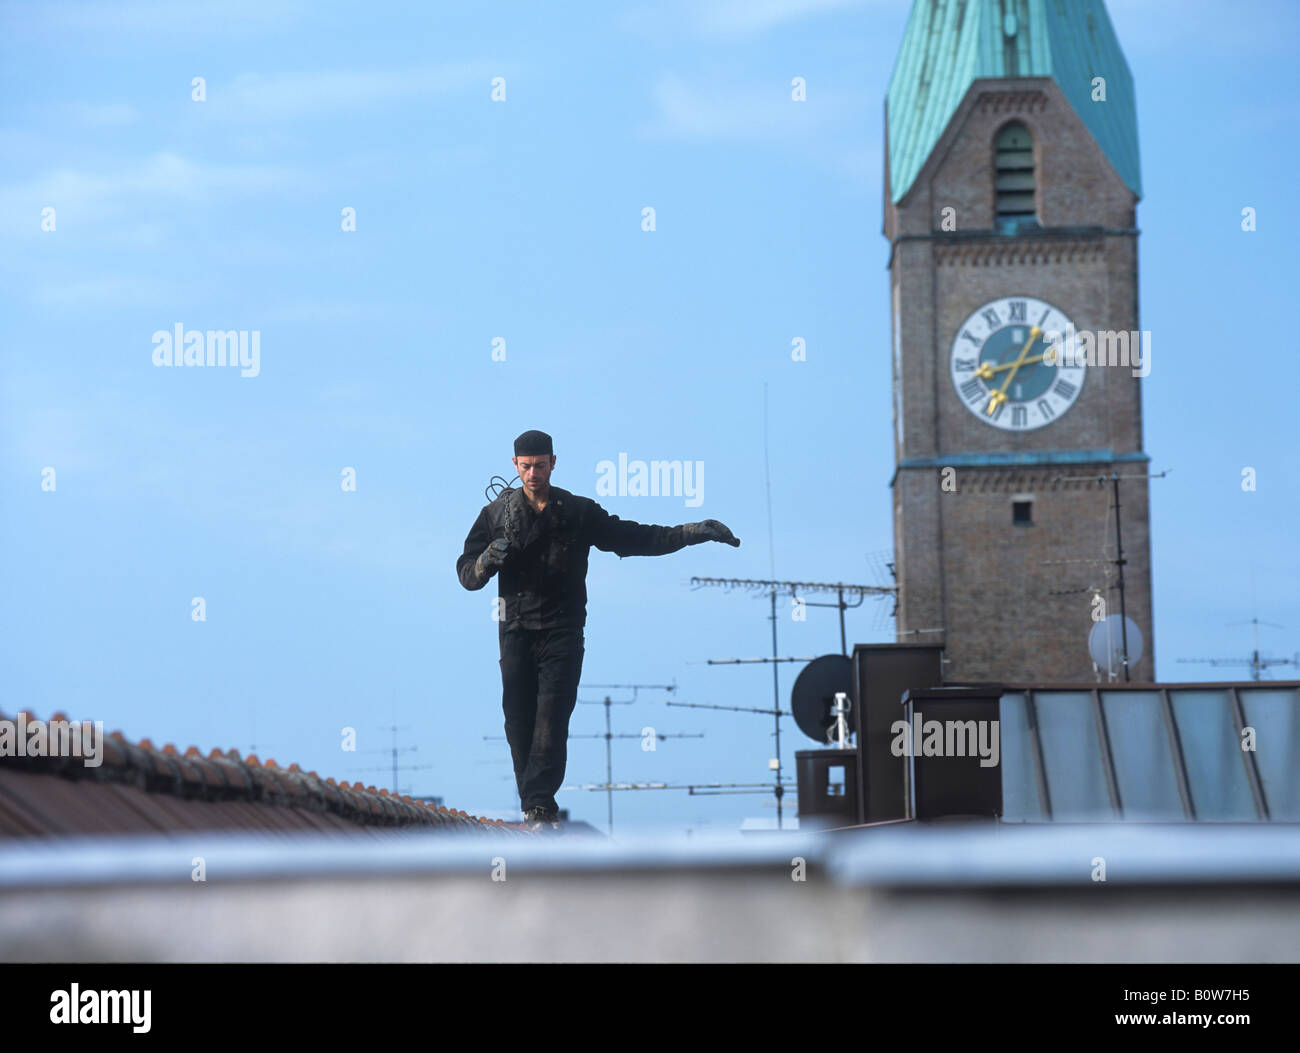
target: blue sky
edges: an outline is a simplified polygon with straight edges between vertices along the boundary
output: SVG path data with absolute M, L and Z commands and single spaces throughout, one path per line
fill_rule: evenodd
M 706 499 L 601 497 L 609 512 L 645 523 L 723 519 L 744 544 L 699 546 L 653 560 L 592 553 L 585 683 L 676 683 L 681 701 L 770 706 L 770 666 L 707 667 L 705 659 L 770 654 L 766 598 L 688 587 L 690 575 L 886 583 L 879 568 L 892 544 L 889 318 L 881 212 L 883 99 L 910 5 L 826 0 L 540 5 L 331 4 L 287 2 L 72 4 L 0 3 L 0 262 L 6 338 L 0 346 L 0 621 L 6 653 L 0 708 L 97 720 L 134 738 L 245 751 L 384 786 L 384 754 L 341 752 L 341 728 L 356 727 L 361 751 L 414 746 L 401 787 L 480 814 L 512 815 L 515 794 L 502 723 L 492 595 L 461 590 L 453 568 L 492 474 L 509 476 L 512 437 L 538 427 L 556 438 L 556 485 L 595 497 L 596 463 L 611 458 L 704 461 Z M 1144 196 L 1138 209 L 1142 325 L 1153 332 L 1153 374 L 1144 381 L 1145 447 L 1163 480 L 1151 482 L 1156 672 L 1161 680 L 1244 678 L 1245 669 L 1179 665 L 1176 658 L 1248 654 L 1252 615 L 1285 628 L 1261 628 L 1261 649 L 1281 657 L 1298 650 L 1296 364 L 1287 329 L 1297 307 L 1294 194 L 1300 102 L 1293 55 L 1300 9 L 1288 2 L 1224 5 L 1187 0 L 1114 0 L 1108 6 L 1136 82 Z M 614 745 L 616 780 L 760 782 L 767 778 L 771 719 L 665 707 L 645 691 L 636 705 L 615 709 L 615 731 L 705 732 L 644 753 L 634 739 Z M 620 793 L 614 803 L 621 826 L 733 830 L 744 816 L 773 816 L 769 797 Z M 154 368 L 152 335 L 175 327 L 260 332 L 260 371 Z M 834 611 L 780 623 L 782 655 L 838 651 Z M 892 640 L 888 600 L 849 613 L 850 643 Z M 604 780 L 603 743 L 571 741 L 568 783 Z M 558 799 L 576 817 L 604 824 L 605 796 L 573 789 Z M 813 745 L 786 720 L 781 746 L 792 791 L 795 750 Z M 603 731 L 601 707 L 579 705 L 571 732 Z M 771 477 L 771 544 L 764 467 L 764 398 Z M 791 77 L 807 78 L 808 103 L 789 103 Z M 1242 467 L 1257 470 L 1258 491 L 1241 492 Z M 1244 206 L 1259 214 L 1255 233 L 1239 229 Z M 791 362 L 792 338 L 805 338 L 807 362 Z M 356 231 L 341 231 L 341 209 L 355 208 Z M 194 596 L 204 597 L 207 621 L 190 619 Z M 344 467 L 356 469 L 355 493 L 339 486 Z M 41 490 L 43 468 L 56 469 L 56 491 Z M 780 667 L 783 701 L 798 667 Z

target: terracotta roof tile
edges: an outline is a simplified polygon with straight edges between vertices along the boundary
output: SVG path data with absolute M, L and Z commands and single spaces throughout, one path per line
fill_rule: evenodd
M 237 750 L 212 749 L 206 757 L 193 745 L 181 752 L 171 742 L 158 749 L 148 737 L 134 744 L 118 730 L 103 737 L 102 764 L 88 768 L 79 757 L 0 757 L 0 838 L 111 832 L 162 832 L 205 829 L 272 830 L 344 830 L 423 827 L 535 836 L 522 825 L 481 818 L 354 781 L 339 782 L 292 764 L 285 770 L 270 758 L 262 765 L 255 753 L 242 760 Z M 60 712 L 47 723 L 72 723 Z M 30 722 L 40 719 L 25 709 L 18 715 Z

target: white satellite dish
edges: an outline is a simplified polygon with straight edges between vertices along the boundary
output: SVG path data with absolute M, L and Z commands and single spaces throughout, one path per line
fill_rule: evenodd
M 1112 675 L 1118 675 L 1124 668 L 1124 645 L 1126 628 L 1128 652 L 1128 664 L 1131 669 L 1142 658 L 1144 641 L 1142 634 L 1133 618 L 1124 617 L 1122 630 L 1120 614 L 1112 614 L 1095 624 L 1089 634 L 1088 643 L 1089 653 L 1098 667 Z

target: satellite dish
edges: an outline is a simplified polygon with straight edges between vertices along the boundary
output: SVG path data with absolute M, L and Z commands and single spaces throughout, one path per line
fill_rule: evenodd
M 791 695 L 791 709 L 797 725 L 807 736 L 825 746 L 828 741 L 828 732 L 835 723 L 833 710 L 836 692 L 842 692 L 852 698 L 852 661 L 839 653 L 815 658 L 801 671 L 795 681 Z M 850 733 L 856 733 L 856 714 L 851 708 L 846 719 Z
M 1105 619 L 1096 623 L 1089 634 L 1088 643 L 1089 652 L 1096 665 L 1109 674 L 1116 675 L 1122 671 L 1124 664 L 1124 631 L 1121 627 L 1121 615 L 1111 614 Z M 1124 617 L 1123 622 L 1126 629 L 1129 654 L 1127 663 L 1131 669 L 1143 655 L 1143 636 L 1133 618 Z

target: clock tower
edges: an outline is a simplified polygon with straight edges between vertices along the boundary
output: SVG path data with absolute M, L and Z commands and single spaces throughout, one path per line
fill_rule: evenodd
M 1142 448 L 1141 384 L 1153 361 L 1139 325 L 1135 209 L 1141 194 L 1133 82 L 1102 0 L 915 0 L 886 101 L 884 236 L 889 240 L 895 469 L 892 479 L 899 642 L 942 644 L 945 681 L 1093 681 L 1096 676 L 1086 641 L 1096 621 L 1121 613 L 1113 475 L 1118 475 L 1124 611 L 1141 631 L 1143 654 L 1128 670 L 1131 681 L 1154 680 L 1147 461 Z

